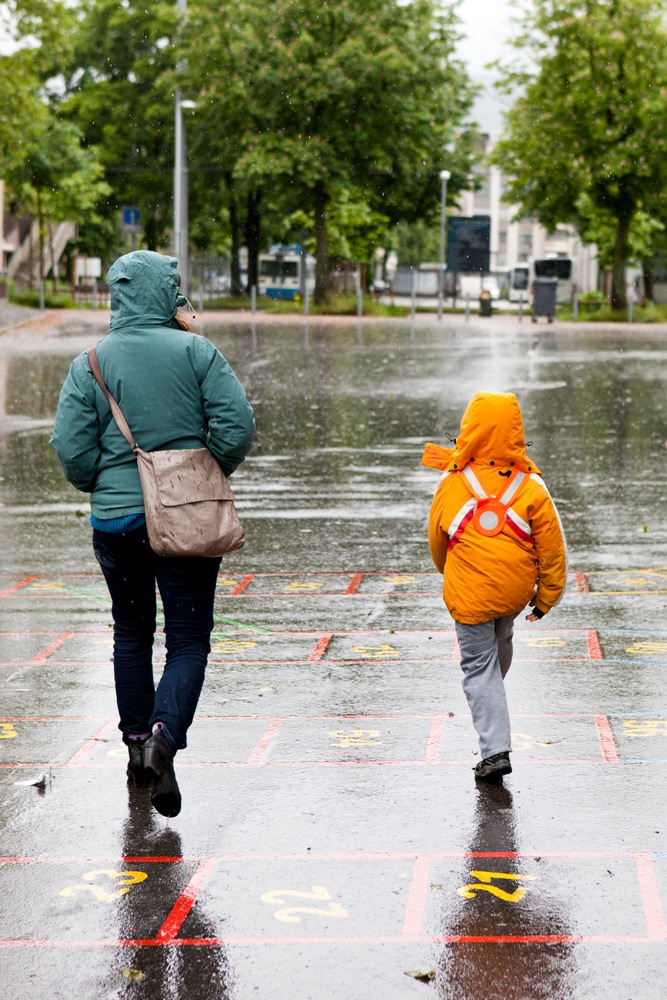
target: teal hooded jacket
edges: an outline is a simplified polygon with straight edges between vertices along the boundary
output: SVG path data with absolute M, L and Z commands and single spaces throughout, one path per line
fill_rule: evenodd
M 178 306 L 186 301 L 179 295 L 177 259 L 149 251 L 137 251 L 120 257 L 110 268 L 111 321 L 109 334 L 95 347 L 104 381 L 121 409 L 139 446 L 146 451 L 208 447 L 228 476 L 238 467 L 250 448 L 255 427 L 253 411 L 233 370 L 211 342 L 203 337 L 180 329 L 174 320 Z M 107 401 L 90 370 L 85 351 L 73 361 L 60 395 L 51 444 L 56 451 L 68 481 L 79 490 L 91 493 L 91 510 L 98 519 L 109 519 L 144 512 L 143 497 L 135 456 L 116 424 Z

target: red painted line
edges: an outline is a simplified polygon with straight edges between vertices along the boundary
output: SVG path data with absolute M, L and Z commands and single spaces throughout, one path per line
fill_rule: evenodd
M 237 596 L 243 593 L 250 584 L 255 577 L 255 574 L 247 574 L 235 588 L 230 592 L 229 591 L 229 596 Z
M 662 905 L 660 890 L 656 877 L 652 859 L 648 853 L 636 854 L 637 871 L 648 936 L 651 941 L 667 941 L 667 926 Z
M 588 654 L 590 660 L 602 660 L 603 658 L 602 651 L 600 646 L 598 634 L 596 630 L 588 630 L 587 637 Z
M 249 759 L 244 762 L 235 761 L 205 762 L 181 762 L 178 767 L 189 769 L 236 769 L 249 767 L 262 767 L 267 769 L 312 768 L 362 768 L 385 767 L 431 767 L 470 766 L 470 760 L 458 759 L 441 759 L 434 761 L 427 761 L 423 759 L 393 760 L 308 760 L 264 762 L 260 759 L 253 761 Z M 21 769 L 52 768 L 53 770 L 77 766 L 91 770 L 118 769 L 122 763 L 79 762 L 75 764 L 68 762 L 21 762 L 13 761 L 0 763 L 0 769 Z M 520 759 L 515 752 L 515 759 L 523 766 L 582 765 L 597 767 L 606 766 L 607 761 L 596 759 Z M 89 741 L 92 745 L 89 750 L 96 745 L 96 739 Z
M 246 761 L 244 766 L 260 766 L 264 764 L 264 758 L 267 751 L 280 727 L 282 720 L 278 718 L 274 718 L 268 725 L 264 733 L 251 752 Z
M 117 723 L 113 720 L 108 720 L 102 727 L 96 735 L 90 739 L 80 748 L 73 755 L 63 766 L 67 768 L 74 767 L 80 764 L 89 753 L 97 747 L 99 741 L 104 738 L 116 727 Z
M 429 763 L 434 763 L 439 760 L 442 737 L 445 720 L 445 716 L 437 716 L 433 718 L 424 754 L 424 762 Z
M 32 662 L 35 664 L 43 663 L 59 648 L 69 639 L 73 637 L 76 633 L 70 632 L 63 633 L 56 639 L 35 656 Z
M 25 587 L 38 578 L 37 575 L 30 575 L 19 582 L 5 589 L 4 591 L 0 592 L 0 598 L 9 596 L 10 595 Z
M 598 733 L 598 737 L 603 757 L 606 763 L 616 764 L 620 762 L 609 720 L 606 715 L 599 714 L 595 716 L 595 720 Z
M 577 585 L 580 593 L 590 593 L 590 587 L 586 575 L 583 573 L 576 573 L 576 579 Z
M 307 662 L 320 662 L 322 659 L 335 633 L 329 632 L 323 635 L 318 642 L 315 648 L 309 657 Z
M 211 873 L 216 863 L 214 858 L 207 858 L 201 862 L 198 868 L 191 878 L 158 932 L 156 936 L 156 943 L 165 944 L 173 940 L 177 934 L 195 902 L 201 890 Z
M 363 573 L 356 573 L 353 577 L 345 592 L 347 595 L 351 595 L 356 594 L 361 583 L 363 579 L 364 575 Z
M 423 931 L 423 916 L 427 901 L 431 858 L 427 855 L 422 855 L 416 858 L 409 890 L 402 933 L 404 939 L 418 940 L 421 936 Z

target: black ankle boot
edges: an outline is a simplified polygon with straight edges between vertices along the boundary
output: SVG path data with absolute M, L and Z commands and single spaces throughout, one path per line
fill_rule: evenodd
M 151 802 L 154 808 L 162 815 L 168 817 L 176 817 L 181 811 L 181 797 L 173 766 L 173 760 L 175 752 L 168 740 L 161 730 L 157 730 L 146 740 L 143 750 L 143 758 L 144 766 L 152 783 L 151 796 Z
M 128 781 L 138 788 L 143 788 L 147 786 L 150 780 L 145 769 L 143 750 L 147 740 L 130 740 L 127 744 L 129 756 L 127 768 L 127 773 Z

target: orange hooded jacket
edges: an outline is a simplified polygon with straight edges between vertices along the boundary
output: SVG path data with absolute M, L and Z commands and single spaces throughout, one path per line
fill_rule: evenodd
M 545 613 L 558 603 L 566 585 L 566 544 L 557 511 L 535 465 L 525 454 L 523 423 L 517 397 L 510 393 L 476 393 L 465 411 L 455 449 L 445 449 L 433 444 L 426 444 L 422 463 L 445 472 L 435 494 L 429 515 L 429 543 L 434 564 L 444 575 L 443 597 L 454 620 L 467 624 L 475 624 L 518 613 L 529 603 Z M 461 474 L 466 467 L 472 471 L 488 496 L 496 497 L 504 493 L 514 469 L 527 474 L 511 505 L 501 531 L 492 537 L 480 533 L 471 520 L 479 504 Z

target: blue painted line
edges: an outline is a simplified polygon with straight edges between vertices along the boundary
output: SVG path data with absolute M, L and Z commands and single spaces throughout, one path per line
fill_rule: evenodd
M 620 760 L 622 764 L 651 764 L 660 763 L 667 764 L 667 758 L 640 758 L 634 759 L 628 758 L 624 758 Z
M 645 711 L 617 713 L 604 713 L 610 718 L 623 718 L 646 717 L 655 718 L 655 716 L 660 714 L 667 715 L 667 708 L 662 708 Z

